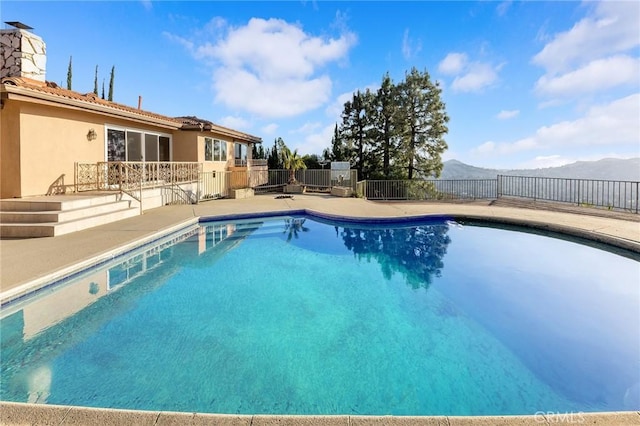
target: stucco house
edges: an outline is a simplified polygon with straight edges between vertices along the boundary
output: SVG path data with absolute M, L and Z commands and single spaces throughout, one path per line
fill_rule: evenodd
M 81 93 L 63 88 L 45 79 L 46 47 L 42 39 L 29 31 L 29 27 L 14 22 L 15 28 L 0 31 L 1 60 L 0 101 L 1 112 L 0 127 L 0 199 L 49 194 L 54 189 L 57 193 L 77 190 L 87 169 L 81 166 L 118 162 L 131 163 L 140 169 L 140 163 L 150 163 L 144 167 L 147 175 L 150 169 L 162 174 L 173 167 L 174 172 L 187 173 L 192 177 L 201 172 L 240 170 L 266 166 L 261 162 L 253 162 L 251 158 L 252 144 L 262 143 L 261 138 L 232 129 L 192 116 L 170 117 L 144 110 L 139 107 L 133 107 L 105 100 L 92 93 Z
M 60 87 L 55 83 L 46 80 L 46 45 L 40 37 L 30 32 L 31 28 L 18 22 L 7 22 L 12 28 L 0 30 L 0 216 L 0 237 L 54 236 L 125 218 L 168 203 L 192 202 L 225 196 L 243 197 L 252 195 L 252 188 L 267 181 L 267 160 L 253 160 L 251 156 L 253 145 L 262 142 L 261 138 L 193 116 L 171 117 L 144 110 L 139 97 L 137 108 L 102 99 L 94 93 L 82 93 Z M 86 200 L 72 201 L 71 193 L 78 197 Z

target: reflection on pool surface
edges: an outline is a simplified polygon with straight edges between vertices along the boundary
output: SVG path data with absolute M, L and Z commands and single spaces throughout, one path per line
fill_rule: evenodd
M 207 223 L 46 290 L 33 299 L 4 307 L 1 322 L 2 363 L 1 400 L 117 408 L 220 413 L 434 415 L 530 414 L 540 411 L 557 412 L 640 410 L 640 297 L 638 260 L 561 239 L 508 230 L 437 221 L 376 225 L 333 222 L 302 216 Z

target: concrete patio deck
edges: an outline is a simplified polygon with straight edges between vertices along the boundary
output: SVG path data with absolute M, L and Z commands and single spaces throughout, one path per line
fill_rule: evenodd
M 31 239 L 0 240 L 0 301 L 5 302 L 53 279 L 57 279 L 110 257 L 120 251 L 197 222 L 202 217 L 221 217 L 238 214 L 286 213 L 304 210 L 327 216 L 338 216 L 354 218 L 402 218 L 422 216 L 445 216 L 460 220 L 479 220 L 560 232 L 640 253 L 640 217 L 630 214 L 628 218 L 594 216 L 570 212 L 491 205 L 489 201 L 457 203 L 411 202 L 376 202 L 353 198 L 339 198 L 321 195 L 297 195 L 292 199 L 277 199 L 271 194 L 246 199 L 209 201 L 198 205 L 167 206 L 148 211 L 144 215 L 63 236 Z M 125 411 L 8 403 L 2 402 L 0 406 L 0 425 L 31 424 L 236 424 L 269 425 L 274 424 L 343 425 L 368 424 L 410 425 L 515 424 L 547 424 L 571 421 L 569 417 L 547 415 L 502 417 L 430 417 L 288 416 L 224 416 L 178 413 Z M 609 425 L 640 425 L 640 412 L 574 414 L 572 419 L 581 423 Z

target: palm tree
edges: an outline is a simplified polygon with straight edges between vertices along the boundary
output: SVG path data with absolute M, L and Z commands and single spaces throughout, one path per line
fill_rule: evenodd
M 298 239 L 301 232 L 308 232 L 310 229 L 304 226 L 306 219 L 298 218 L 293 218 L 291 219 L 285 219 L 285 227 L 283 233 L 287 233 L 287 242 L 290 242 L 292 238 Z
M 306 169 L 306 165 L 304 162 L 302 157 L 298 154 L 297 149 L 292 152 L 288 147 L 284 146 L 281 149 L 282 161 L 285 169 L 289 170 L 289 177 L 288 184 L 296 184 L 295 171 L 299 169 Z

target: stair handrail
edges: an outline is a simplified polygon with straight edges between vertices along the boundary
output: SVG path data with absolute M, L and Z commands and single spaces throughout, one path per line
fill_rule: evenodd
M 141 215 L 143 214 L 142 192 L 143 174 L 143 169 L 137 169 L 124 162 L 118 162 L 119 186 L 119 191 L 128 195 L 138 201 Z M 135 191 L 138 191 L 139 196 L 136 196 Z M 135 188 L 133 191 L 131 187 Z

